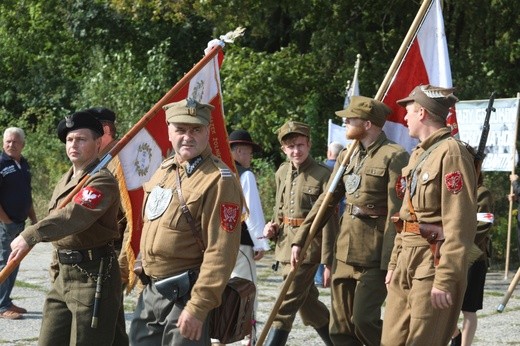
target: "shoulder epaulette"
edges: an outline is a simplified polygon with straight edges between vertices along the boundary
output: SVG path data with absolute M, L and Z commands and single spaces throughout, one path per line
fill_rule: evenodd
M 219 168 L 220 173 L 222 178 L 226 178 L 233 177 L 233 175 L 232 171 L 228 168 Z

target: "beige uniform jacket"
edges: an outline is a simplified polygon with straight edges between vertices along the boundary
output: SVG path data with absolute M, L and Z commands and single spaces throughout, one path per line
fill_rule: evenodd
M 290 262 L 291 254 L 291 247 L 300 230 L 297 226 L 284 225 L 283 218 L 304 219 L 310 211 L 320 195 L 324 191 L 330 175 L 330 169 L 323 164 L 317 162 L 310 156 L 298 169 L 294 169 L 290 162 L 283 163 L 276 173 L 276 183 L 277 189 L 274 219 L 280 226 L 276 242 L 275 256 L 277 261 L 284 262 Z M 318 234 L 314 238 L 307 252 L 304 263 L 322 263 L 328 265 L 332 265 L 334 243 L 339 229 L 339 223 L 336 215 L 331 217 Z M 292 171 L 295 177 L 290 177 Z
M 78 172 L 76 176 L 72 177 L 73 172 L 72 168 L 63 176 L 55 188 L 49 204 L 49 215 L 34 225 L 27 227 L 21 234 L 31 247 L 39 242 L 47 242 L 52 241 L 54 246 L 58 249 L 82 250 L 103 246 L 119 237 L 116 218 L 120 203 L 118 187 L 115 179 L 111 173 L 105 168 L 89 177 L 83 187 L 63 209 L 57 209 L 61 202 L 76 186 L 100 161 L 97 160 L 82 171 Z
M 456 292 L 458 284 L 467 273 L 467 254 L 474 240 L 477 227 L 476 215 L 477 209 L 476 190 L 477 192 L 476 175 L 473 156 L 463 144 L 451 137 L 449 128 L 443 128 L 438 130 L 416 147 L 412 153 L 409 164 L 403 169 L 403 175 L 407 180 L 407 187 L 400 213 L 400 219 L 407 221 L 413 221 L 409 209 L 410 188 L 413 178 L 412 171 L 418 164 L 420 155 L 437 142 L 442 141 L 428 156 L 416 171 L 416 188 L 411 200 L 414 209 L 419 223 L 442 223 L 445 239 L 440 251 L 441 257 L 438 265 L 435 269 L 433 286 L 445 292 Z M 391 260 L 388 269 L 395 269 L 401 246 L 429 246 L 428 242 L 420 235 L 408 232 L 401 232 L 396 238 Z M 429 264 L 415 269 L 415 277 L 431 276 Z
M 190 175 L 186 172 L 186 164 L 179 165 L 182 195 L 197 227 L 201 230 L 205 251 L 203 255 L 188 221 L 181 210 L 176 188 L 176 161 L 174 157 L 165 160 L 149 182 L 144 184 L 145 198 L 145 210 L 151 190 L 157 186 L 172 190 L 172 197 L 164 212 L 156 219 L 150 220 L 145 212 L 143 216 L 144 223 L 140 245 L 144 269 L 147 274 L 153 277 L 163 278 L 179 274 L 189 269 L 200 269 L 199 276 L 191 292 L 191 297 L 186 306 L 187 311 L 198 319 L 204 321 L 209 311 L 220 305 L 221 297 L 235 264 L 239 248 L 243 199 L 239 183 L 235 176 L 223 162 L 212 154 L 209 145 L 201 155 L 202 160 Z
M 401 206 L 403 194 L 401 188 L 401 169 L 408 163 L 409 156 L 405 149 L 387 139 L 385 134 L 381 133 L 374 143 L 364 150 L 362 156 L 357 148 L 347 165 L 346 169 L 334 192 L 332 202 L 328 207 L 322 222 L 317 224 L 318 230 L 329 217 L 335 213 L 335 208 L 342 197 L 346 196 L 346 209 L 341 221 L 340 231 L 336 244 L 336 259 L 349 264 L 386 270 L 393 247 L 396 232 L 395 227 L 390 218 Z M 302 246 L 327 192 L 325 192 L 320 197 L 307 217 L 298 234 L 294 240 L 296 244 Z M 350 215 L 351 205 L 375 209 L 386 209 L 388 214 L 376 217 L 361 217 Z M 361 178 L 359 186 L 353 193 L 346 193 L 346 182 L 349 175 L 356 172 Z M 347 150 L 343 150 L 339 155 L 326 191 L 327 191 L 345 157 Z

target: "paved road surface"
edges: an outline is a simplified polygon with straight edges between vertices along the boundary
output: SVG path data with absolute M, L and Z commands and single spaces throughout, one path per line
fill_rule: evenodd
M 21 265 L 17 283 L 12 295 L 17 305 L 27 308 L 29 311 L 23 320 L 0 320 L 0 346 L 9 345 L 36 345 L 42 316 L 42 310 L 45 293 L 50 288 L 48 273 L 50 254 L 52 248 L 50 244 L 38 244 L 23 261 Z M 509 280 L 504 280 L 504 272 L 493 272 L 488 275 L 485 294 L 484 309 L 479 312 L 479 324 L 474 344 L 476 346 L 513 345 L 520 345 L 520 285 L 517 286 L 503 313 L 497 313 L 496 309 L 508 287 L 515 272 L 510 273 Z M 258 326 L 259 334 L 267 318 L 278 295 L 278 291 L 281 281 L 279 275 L 272 272 L 271 267 L 273 260 L 270 254 L 259 263 L 258 276 L 260 281 L 259 288 L 259 299 Z M 288 345 L 296 346 L 305 345 L 318 345 L 322 344 L 315 331 L 302 325 L 301 321 L 298 316 L 293 329 L 289 337 Z M 128 326 L 136 297 L 132 295 L 125 298 L 126 319 Z M 326 289 L 320 289 L 320 297 L 330 307 L 330 292 Z

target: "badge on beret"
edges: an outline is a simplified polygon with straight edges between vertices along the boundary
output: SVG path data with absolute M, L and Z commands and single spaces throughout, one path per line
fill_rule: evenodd
M 457 171 L 446 174 L 444 178 L 447 189 L 452 193 L 455 194 L 461 191 L 463 186 L 463 177 L 460 171 Z
M 188 112 L 189 115 L 196 116 L 196 110 L 197 104 L 194 99 L 188 97 L 186 105 Z
M 78 192 L 74 198 L 74 202 L 87 208 L 92 209 L 96 208 L 99 204 L 103 198 L 102 192 L 92 187 L 88 186 L 83 188 Z
M 239 222 L 240 216 L 240 210 L 238 205 L 233 203 L 222 203 L 220 207 L 221 226 L 227 232 L 234 232 Z
M 395 188 L 396 194 L 398 198 L 402 200 L 404 198 L 406 187 L 406 178 L 400 175 L 396 181 Z
M 69 115 L 65 117 L 66 127 L 68 128 L 72 128 L 74 125 L 74 121 L 72 119 L 72 115 Z

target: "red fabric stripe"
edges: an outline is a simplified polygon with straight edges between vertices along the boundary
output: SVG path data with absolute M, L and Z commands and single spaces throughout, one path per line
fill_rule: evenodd
M 416 37 L 406 55 L 394 81 L 382 101 L 391 108 L 393 112 L 389 117 L 388 120 L 406 125 L 404 118 L 406 111 L 403 107 L 399 106 L 396 101 L 405 97 L 411 92 L 414 87 L 420 84 L 428 84 L 429 80 L 423 59 L 421 55 L 418 41 Z

